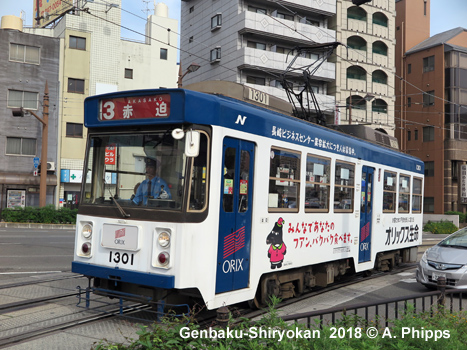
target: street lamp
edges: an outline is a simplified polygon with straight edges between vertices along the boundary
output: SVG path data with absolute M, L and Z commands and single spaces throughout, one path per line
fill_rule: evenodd
M 45 207 L 46 203 L 47 169 L 47 159 L 48 137 L 48 126 L 49 104 L 49 93 L 48 84 L 46 80 L 43 101 L 43 117 L 41 118 L 36 114 L 32 111 L 28 110 L 23 110 L 23 108 L 12 108 L 12 115 L 15 117 L 23 117 L 24 115 L 29 113 L 42 123 L 43 127 L 42 132 L 41 166 L 40 183 L 40 190 L 39 207 Z
M 179 70 L 178 84 L 178 88 L 181 88 L 182 86 L 182 81 L 185 76 L 189 73 L 191 73 L 197 71 L 200 67 L 201 66 L 195 63 L 193 63 L 189 65 L 186 71 L 182 76 L 181 71 L 182 71 L 181 64 Z

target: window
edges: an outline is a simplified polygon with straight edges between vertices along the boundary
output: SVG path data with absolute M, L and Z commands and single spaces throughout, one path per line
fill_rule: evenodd
M 406 213 L 410 211 L 410 204 L 409 200 L 410 196 L 410 176 L 400 175 L 399 182 L 399 205 L 398 212 L 401 213 Z
M 352 66 L 348 68 L 347 69 L 347 78 L 349 79 L 366 80 L 366 72 L 363 68 L 356 66 Z
M 253 48 L 261 50 L 266 50 L 266 44 L 252 41 L 248 41 L 247 43 L 247 47 L 252 48 Z
M 247 83 L 259 85 L 263 85 L 263 87 L 266 83 L 266 79 L 261 77 L 247 76 Z
M 13 61 L 32 64 L 40 64 L 40 48 L 38 47 L 10 43 L 10 60 Z
M 207 189 L 208 189 L 206 176 L 209 174 L 208 164 L 207 160 L 208 160 L 209 141 L 207 135 L 204 131 L 200 131 L 200 148 L 198 157 L 191 157 L 192 169 L 189 203 L 188 211 L 201 211 L 206 209 L 207 203 Z
M 414 131 L 414 140 L 418 140 L 418 133 L 419 133 L 417 129 L 415 130 Z
M 133 79 L 133 69 L 125 68 L 124 75 L 125 79 Z
M 373 72 L 372 77 L 372 82 L 382 84 L 386 84 L 387 86 L 387 78 L 388 78 L 386 73 L 380 70 L 377 70 Z
M 435 60 L 435 56 L 431 56 L 423 58 L 423 72 L 427 72 L 432 71 L 434 70 Z
M 79 93 L 84 94 L 84 81 L 85 80 L 81 79 L 68 78 L 68 92 L 73 93 Z
M 424 175 L 427 177 L 434 177 L 434 161 L 427 161 L 429 162 L 424 162 Z
M 422 197 L 422 179 L 417 178 L 413 178 L 413 184 L 412 205 L 412 212 L 421 213 Z
M 192 43 L 194 41 L 194 37 L 192 36 L 190 37 L 189 38 L 189 43 Z
M 334 205 L 334 212 L 353 212 L 354 192 L 354 188 L 355 168 L 354 164 L 342 162 L 343 161 L 336 161 L 335 170 L 335 182 Z
M 215 62 L 220 61 L 221 57 L 221 48 L 219 47 L 216 48 L 211 50 L 210 53 L 210 62 Z
M 168 50 L 164 48 L 161 48 L 160 51 L 160 59 L 163 60 L 167 60 L 168 58 Z
M 292 21 L 294 20 L 294 16 L 292 15 L 278 12 L 276 16 L 278 18 Z
M 388 27 L 388 19 L 383 13 L 379 12 L 373 14 L 373 24 L 376 24 L 381 26 Z
M 194 11 L 194 6 L 191 6 L 189 10 L 189 13 L 193 13 Z
M 411 141 L 411 132 L 409 129 L 407 132 L 407 141 Z
M 298 208 L 300 187 L 300 154 L 292 151 L 272 148 L 271 151 L 270 168 L 269 187 L 268 206 L 270 212 L 285 211 L 298 212 Z
M 407 99 L 407 106 L 410 107 L 411 107 L 412 99 L 413 98 L 409 97 Z
M 305 212 L 329 212 L 330 192 L 330 171 L 331 159 L 323 158 L 311 155 L 307 155 L 306 172 L 305 206 Z
M 432 91 L 428 91 L 423 93 L 423 107 L 433 106 L 434 104 L 434 95 L 435 91 L 433 89 Z
M 214 29 L 220 28 L 222 24 L 222 14 L 217 14 L 211 18 L 211 27 L 212 31 Z
M 390 212 L 395 213 L 396 192 L 397 174 L 392 172 L 384 171 L 383 204 L 383 212 Z
M 73 36 L 70 35 L 69 40 L 69 48 L 72 49 L 82 50 L 86 50 L 86 38 L 81 37 Z
M 407 69 L 407 73 L 410 74 L 411 74 L 412 68 L 412 64 L 408 64 Z
M 354 7 L 349 7 L 347 10 L 347 18 L 349 19 L 353 19 L 362 21 L 366 21 L 367 17 L 367 12 L 363 9 L 357 6 L 352 6 Z
M 70 137 L 81 138 L 83 137 L 83 124 L 77 123 L 71 123 L 67 122 L 66 125 L 66 137 Z
M 19 155 L 36 156 L 36 139 L 26 138 L 11 137 L 7 137 L 6 154 L 11 155 Z
M 376 100 L 372 102 L 372 110 L 373 112 L 382 113 L 387 113 L 388 107 L 387 109 L 387 104 L 384 100 L 380 99 L 376 99 Z
M 8 90 L 8 97 L 7 106 L 13 108 L 18 108 L 22 107 L 26 109 L 37 110 L 38 106 L 38 100 L 39 94 L 36 92 L 31 92 L 15 90 Z
M 424 212 L 425 213 L 434 213 L 434 197 L 424 197 L 423 202 L 424 200 L 424 206 L 423 204 Z
M 423 127 L 423 142 L 427 142 L 434 141 L 434 127 L 430 126 L 431 127 Z
M 380 41 L 377 41 L 373 43 L 372 52 L 376 54 L 381 54 L 379 55 L 387 56 L 388 54 L 388 48 L 386 44 Z
M 248 6 L 248 11 L 250 11 L 266 15 L 267 14 L 267 10 L 263 8 L 260 8 L 252 6 Z

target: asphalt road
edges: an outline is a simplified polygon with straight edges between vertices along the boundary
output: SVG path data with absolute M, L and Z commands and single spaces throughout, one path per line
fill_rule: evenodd
M 74 230 L 64 230 L 9 228 L 0 228 L 0 280 L 10 279 L 34 275 L 35 274 L 44 274 L 56 272 L 69 272 L 71 269 L 71 263 L 73 258 L 74 242 Z

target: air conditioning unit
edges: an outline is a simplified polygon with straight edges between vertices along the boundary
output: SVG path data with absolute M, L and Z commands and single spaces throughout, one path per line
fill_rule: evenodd
M 55 168 L 55 162 L 47 162 L 47 171 L 53 171 L 57 170 Z

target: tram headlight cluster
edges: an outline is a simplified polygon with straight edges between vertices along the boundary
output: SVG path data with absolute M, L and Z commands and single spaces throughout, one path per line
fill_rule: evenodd
M 158 244 L 163 248 L 167 248 L 170 244 L 170 235 L 168 232 L 164 231 L 162 231 L 158 236 Z
M 81 227 L 81 234 L 82 238 L 81 239 L 82 243 L 81 246 L 81 250 L 78 255 L 85 257 L 90 257 L 91 255 L 91 251 L 92 245 L 91 240 L 93 232 L 93 225 L 90 223 L 83 223 Z
M 172 248 L 173 230 L 172 228 L 162 227 L 157 227 L 154 231 L 154 237 L 152 261 L 152 266 L 157 268 L 170 269 L 172 264 L 171 261 Z

